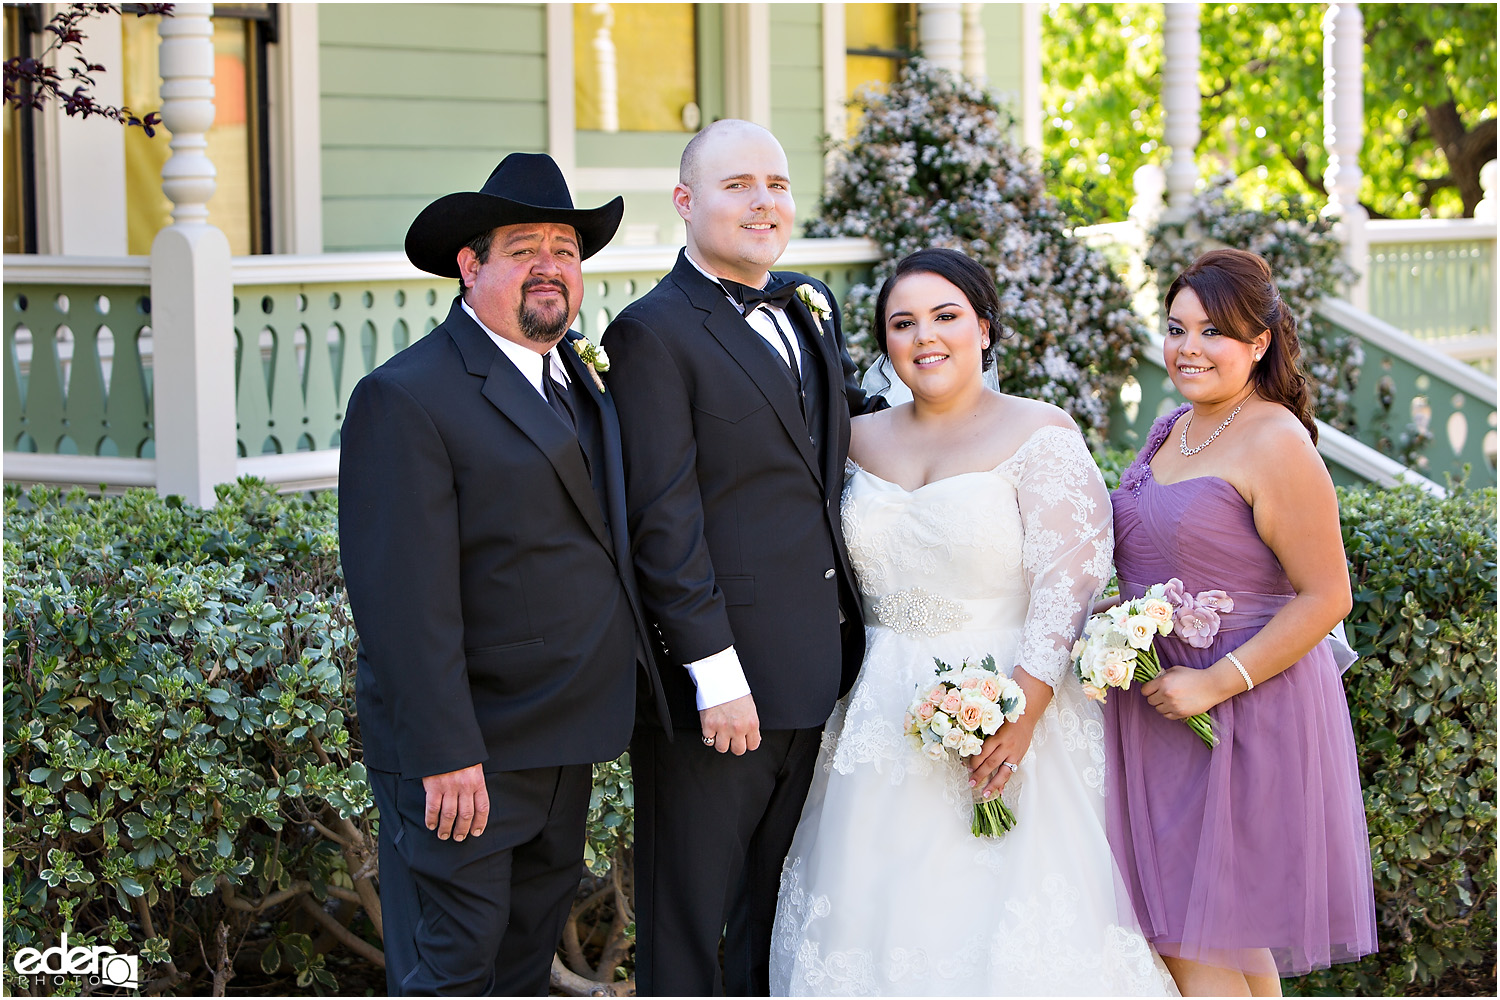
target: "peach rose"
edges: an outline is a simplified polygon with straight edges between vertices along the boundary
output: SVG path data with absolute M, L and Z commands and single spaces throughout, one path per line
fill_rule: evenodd
M 1108 685 L 1118 687 L 1125 687 L 1128 683 L 1133 672 L 1133 664 L 1116 654 L 1106 654 L 1102 666 L 1103 679 Z
M 1165 601 L 1157 599 L 1146 599 L 1143 603 L 1141 614 L 1155 621 L 1159 632 L 1164 635 L 1170 634 L 1172 627 L 1172 606 Z
M 974 702 L 966 702 L 960 708 L 957 717 L 960 726 L 971 732 L 981 724 L 983 717 L 983 709 L 981 705 Z
M 961 706 L 961 697 L 956 690 L 947 692 L 939 706 L 943 711 L 951 715 L 956 714 Z
M 1091 683 L 1085 682 L 1082 685 L 1083 693 L 1090 699 L 1100 703 L 1105 702 L 1107 692 L 1103 689 Z
M 930 722 L 937 710 L 935 706 L 930 702 L 924 702 L 917 708 L 916 717 L 923 723 Z
M 997 678 L 990 676 L 981 680 L 978 691 L 985 700 L 992 702 L 998 701 L 1000 694 L 1000 687 Z

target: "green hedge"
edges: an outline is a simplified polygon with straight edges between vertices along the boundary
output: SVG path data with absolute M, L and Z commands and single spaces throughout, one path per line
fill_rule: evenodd
M 1355 605 L 1348 620 L 1350 640 L 1361 656 L 1345 678 L 1358 747 L 1375 874 L 1381 952 L 1360 962 L 1317 973 L 1296 985 L 1309 993 L 1367 994 L 1401 992 L 1494 995 L 1496 940 L 1496 490 L 1458 490 L 1439 501 L 1411 487 L 1398 490 L 1339 490 L 1344 542 L 1350 562 Z
M 5 956 L 26 945 L 105 943 L 142 957 L 142 979 L 168 993 L 205 994 L 226 975 L 306 992 L 337 989 L 333 973 L 364 961 L 360 981 L 379 988 L 374 816 L 362 767 L 352 695 L 354 636 L 337 566 L 334 496 L 280 498 L 252 480 L 222 489 L 218 507 L 206 512 L 139 491 L 105 500 L 41 489 L 5 493 Z M 1495 929 L 1495 490 L 1432 499 L 1414 491 L 1340 491 L 1356 599 L 1350 636 L 1363 655 L 1346 679 L 1359 747 L 1375 865 L 1382 952 L 1361 962 L 1288 983 L 1289 990 L 1373 993 L 1429 992 L 1437 984 L 1493 992 Z M 599 767 L 588 845 L 596 878 L 584 886 L 562 945 L 564 990 L 629 975 L 631 787 L 624 762 Z M 1108 480 L 1115 481 L 1129 456 L 1116 451 L 1100 457 Z M 26 989 L 6 961 L 7 987 Z

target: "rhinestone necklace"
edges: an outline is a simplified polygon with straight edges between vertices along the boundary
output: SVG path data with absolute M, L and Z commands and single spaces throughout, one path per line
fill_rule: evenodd
M 1190 449 L 1187 445 L 1187 433 L 1193 418 L 1193 414 L 1190 410 L 1188 419 L 1185 423 L 1180 436 L 1179 447 L 1180 453 L 1185 457 L 1190 457 L 1201 451 L 1209 445 L 1226 429 L 1248 400 L 1247 396 L 1229 415 L 1221 425 L 1203 442 L 1197 446 Z

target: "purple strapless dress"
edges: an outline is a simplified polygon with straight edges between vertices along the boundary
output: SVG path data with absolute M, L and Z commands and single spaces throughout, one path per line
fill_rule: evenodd
M 1356 751 L 1341 675 L 1326 640 L 1285 671 L 1210 710 L 1222 743 L 1210 752 L 1183 723 L 1164 719 L 1134 688 L 1111 692 L 1105 708 L 1109 787 L 1106 801 L 1109 839 L 1144 932 L 1162 954 L 1263 975 L 1293 976 L 1372 953 L 1377 948 L 1372 873 Z M 1146 444 L 1112 496 L 1116 538 L 1115 555 L 1122 597 L 1132 600 L 1153 584 L 1179 577 L 1190 593 L 1222 588 L 1235 600 L 1210 648 L 1196 649 L 1170 636 L 1157 639 L 1161 662 L 1204 669 L 1248 639 L 1295 595 L 1278 560 L 1256 533 L 1251 508 L 1227 481 L 1209 476 L 1167 485 L 1156 483 L 1147 464 L 1168 435 L 1179 410 L 1156 421 Z M 1275 968 L 1268 967 L 1263 949 L 1269 949 Z

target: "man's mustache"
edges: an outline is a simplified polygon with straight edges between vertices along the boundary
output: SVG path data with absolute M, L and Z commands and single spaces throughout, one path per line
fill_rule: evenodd
M 533 279 L 523 284 L 523 292 L 530 292 L 536 289 L 549 289 L 557 291 L 563 295 L 565 300 L 568 298 L 568 291 L 565 285 L 546 279 Z

